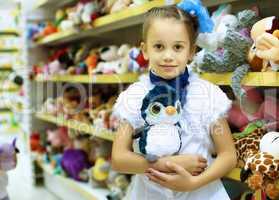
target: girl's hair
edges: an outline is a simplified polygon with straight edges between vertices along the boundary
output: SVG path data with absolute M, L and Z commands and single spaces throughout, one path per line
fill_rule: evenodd
M 196 18 L 193 17 L 179 8 L 174 5 L 169 5 L 171 6 L 155 7 L 150 9 L 145 15 L 145 19 L 143 24 L 143 28 L 142 37 L 143 41 L 146 41 L 148 31 L 153 19 L 160 18 L 173 18 L 184 23 L 187 30 L 189 34 L 190 44 L 190 46 L 191 50 L 195 43 L 198 33 L 197 28 L 198 30 L 197 22 Z

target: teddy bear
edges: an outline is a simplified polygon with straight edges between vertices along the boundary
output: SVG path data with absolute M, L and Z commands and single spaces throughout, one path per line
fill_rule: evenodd
M 231 83 L 232 88 L 234 93 L 237 98 L 242 99 L 245 95 L 245 91 L 241 87 L 241 81 L 243 77 L 247 74 L 249 69 L 249 65 L 247 59 L 247 53 L 252 45 L 252 41 L 249 35 L 249 31 L 252 26 L 258 19 L 257 12 L 250 10 L 244 10 L 235 15 L 225 15 L 221 18 L 226 20 L 221 20 L 217 27 L 214 28 L 214 30 L 219 32 L 208 33 L 207 32 L 205 36 L 209 41 L 214 39 L 218 42 L 212 42 L 214 47 L 205 49 L 205 48 L 198 52 L 195 56 L 193 61 L 191 65 L 196 71 L 201 72 L 214 72 L 216 73 L 233 72 Z M 202 41 L 207 41 L 206 39 Z M 239 48 L 234 48 L 237 46 Z M 212 49 L 217 49 L 213 51 Z
M 275 16 L 270 16 L 272 17 L 267 17 L 262 19 L 253 25 L 251 32 L 251 36 L 254 42 L 253 46 L 251 47 L 248 55 L 248 59 L 252 70 L 255 71 L 279 71 L 279 18 Z M 268 43 L 268 46 L 264 45 Z
M 267 132 L 261 139 L 259 144 L 259 148 L 257 152 L 251 152 L 247 154 L 248 156 L 244 168 L 241 172 L 241 181 L 247 181 L 249 187 L 254 191 L 259 189 L 263 190 L 270 199 L 277 199 L 279 196 L 279 187 L 278 183 L 279 177 L 279 148 L 278 150 L 279 142 L 279 132 Z

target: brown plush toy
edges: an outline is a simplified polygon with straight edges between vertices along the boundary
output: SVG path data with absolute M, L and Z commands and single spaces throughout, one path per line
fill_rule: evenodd
M 251 36 L 254 41 L 254 45 L 251 48 L 248 54 L 248 58 L 252 71 L 266 71 L 270 70 L 275 71 L 279 71 L 279 18 L 274 16 L 270 17 L 264 18 L 263 19 L 254 24 L 251 30 Z
M 269 132 L 263 136 L 260 142 L 258 152 L 249 152 L 247 156 L 246 162 L 244 168 L 241 173 L 241 181 L 247 181 L 248 185 L 252 190 L 256 190 L 260 189 L 265 192 L 267 196 L 271 199 L 277 199 L 279 196 L 279 150 L 278 146 L 279 146 L 279 132 Z

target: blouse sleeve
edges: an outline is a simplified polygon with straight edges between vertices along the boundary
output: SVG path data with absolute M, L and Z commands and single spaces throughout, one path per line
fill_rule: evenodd
M 231 107 L 232 102 L 227 96 L 219 87 L 215 85 L 210 83 L 209 89 L 208 109 L 205 116 L 204 122 L 207 128 L 209 128 L 211 124 L 212 124 L 222 117 L 226 117 L 227 113 Z
M 114 106 L 114 114 L 122 120 L 125 120 L 129 122 L 131 126 L 135 129 L 142 127 L 144 124 L 144 120 L 142 119 L 140 109 L 141 109 L 142 101 L 146 93 L 146 88 L 140 81 L 129 86 L 125 91 L 121 92 Z

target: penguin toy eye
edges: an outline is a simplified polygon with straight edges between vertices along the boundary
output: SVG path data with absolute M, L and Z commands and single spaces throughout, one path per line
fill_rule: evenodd
M 177 112 L 179 115 L 181 113 L 181 109 L 183 108 L 181 108 L 181 104 L 178 100 L 175 105 Z
M 151 104 L 149 108 L 149 112 L 153 115 L 157 115 L 161 112 L 162 108 L 162 105 L 159 103 L 155 103 Z

